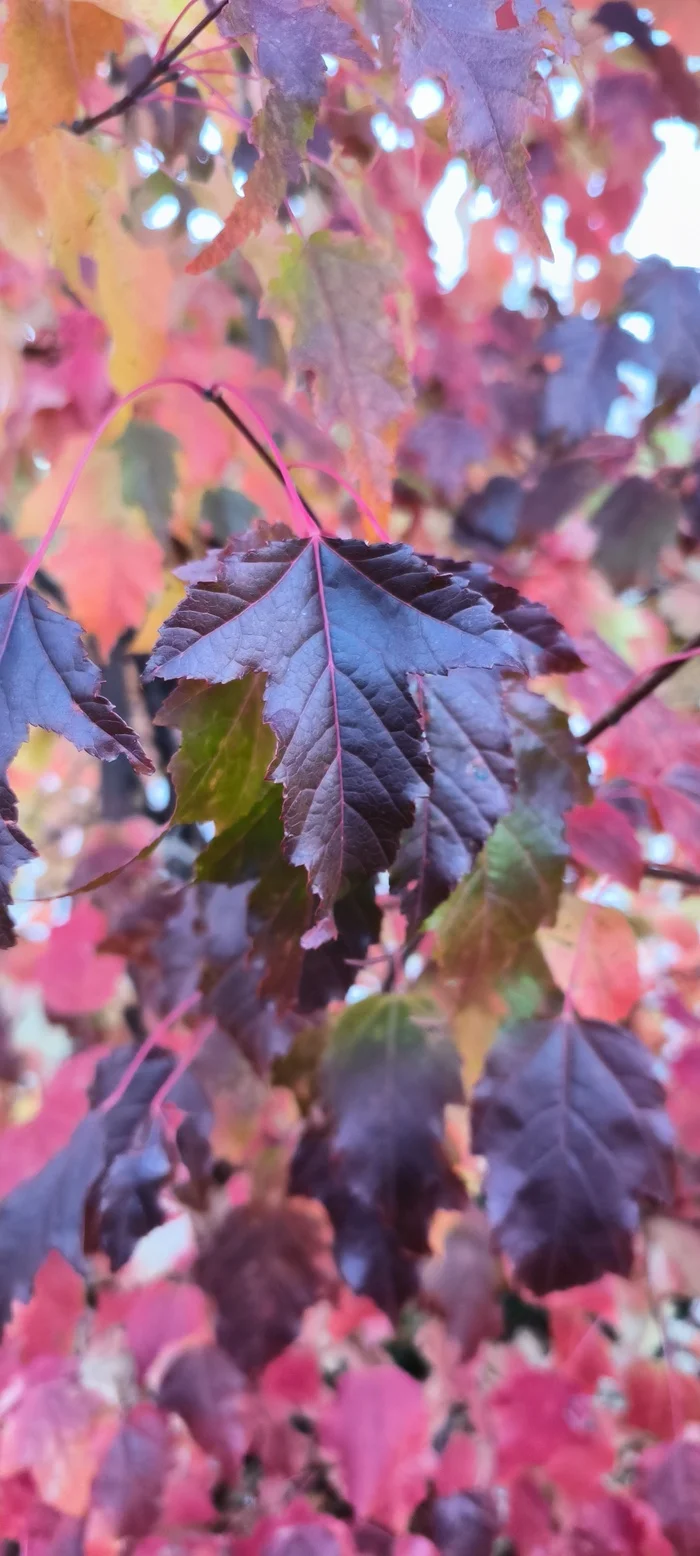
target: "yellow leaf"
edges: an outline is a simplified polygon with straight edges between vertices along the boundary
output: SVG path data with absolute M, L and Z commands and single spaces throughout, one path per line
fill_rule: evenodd
M 61 129 L 37 140 L 32 150 L 36 182 L 45 206 L 43 225 L 53 260 L 75 292 L 84 297 L 85 292 L 80 265 L 81 256 L 92 255 L 92 230 L 105 192 L 116 180 L 115 162 L 88 141 Z
M 180 15 L 183 8 L 181 0 L 105 0 L 104 9 L 123 22 L 148 31 L 156 38 L 161 39 Z M 190 12 L 174 30 L 171 41 L 176 41 L 185 36 L 194 23 L 198 13 L 194 12 L 194 19 Z M 86 0 L 76 0 L 76 4 L 86 3 Z
M 123 26 L 111 15 L 87 1 L 52 8 L 40 0 L 8 0 L 8 14 L 0 47 L 8 71 L 4 87 L 8 108 L 8 125 L 0 133 L 0 156 L 45 134 L 57 124 L 71 121 L 79 107 L 81 82 L 93 76 L 96 64 L 111 51 L 119 51 L 123 42 Z
M 167 573 L 160 593 L 153 601 L 146 617 L 137 635 L 130 644 L 130 651 L 136 654 L 149 654 L 154 647 L 159 628 L 185 595 L 185 586 L 171 573 Z
M 498 1012 L 482 1005 L 472 1004 L 460 1011 L 453 1019 L 453 1032 L 455 1044 L 462 1060 L 462 1073 L 466 1089 L 470 1091 L 480 1077 L 486 1057 L 495 1039 L 502 1017 Z
M 165 254 L 158 249 L 142 249 L 121 223 L 116 205 L 104 201 L 95 222 L 93 255 L 98 270 L 96 308 L 111 336 L 110 379 L 118 393 L 124 394 L 157 374 L 165 351 L 173 273 Z

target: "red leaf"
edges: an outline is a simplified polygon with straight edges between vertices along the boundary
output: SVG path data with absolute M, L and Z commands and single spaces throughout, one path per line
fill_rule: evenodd
M 394 1366 L 386 1365 L 345 1373 L 340 1380 L 336 1399 L 322 1424 L 322 1440 L 337 1456 L 347 1496 L 352 1503 L 356 1519 L 372 1519 L 394 1530 L 406 1529 L 413 1508 L 423 1495 L 434 1459 L 429 1446 L 429 1424 L 426 1401 L 419 1383 Z
M 105 916 L 83 898 L 74 903 L 69 921 L 53 929 L 46 947 L 35 963 L 35 976 L 42 989 L 47 1010 L 56 1015 L 84 1014 L 99 1010 L 112 998 L 124 969 L 123 957 L 107 954 L 97 954 L 96 948 L 104 938 L 106 926 Z
M 621 810 L 601 799 L 596 799 L 589 805 L 575 806 L 568 814 L 566 821 L 567 838 L 574 858 L 587 869 L 599 875 L 607 875 L 634 890 L 638 889 L 642 877 L 643 863 L 639 841 L 630 822 Z
M 498 1474 L 508 1481 L 526 1468 L 537 1467 L 568 1492 L 580 1496 L 583 1490 L 596 1488 L 600 1476 L 610 1469 L 614 1460 L 613 1444 L 602 1430 L 602 1423 L 589 1399 L 578 1391 L 571 1382 L 557 1373 L 541 1370 L 522 1370 L 497 1389 L 490 1398 L 498 1445 Z

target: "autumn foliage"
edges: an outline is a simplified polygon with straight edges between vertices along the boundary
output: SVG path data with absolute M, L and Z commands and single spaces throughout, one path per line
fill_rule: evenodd
M 0 53 L 6 108 L 0 138 L 0 1556 L 699 1556 L 700 1541 L 700 273 L 625 243 L 668 122 L 700 127 L 700 0 L 605 0 L 188 0 L 4 0 Z M 439 269 L 447 229 L 458 253 L 451 277 Z

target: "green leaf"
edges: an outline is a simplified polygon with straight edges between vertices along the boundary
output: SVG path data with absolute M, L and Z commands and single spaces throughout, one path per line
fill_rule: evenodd
M 508 691 L 506 699 L 518 769 L 518 796 L 511 812 L 500 821 L 485 846 L 476 869 L 462 881 L 431 922 L 437 931 L 437 957 L 446 975 L 457 982 L 464 998 L 477 999 L 520 958 L 540 925 L 555 920 L 568 852 L 563 817 L 573 803 L 588 796 L 588 770 L 586 756 L 569 732 L 567 718 L 544 699 L 518 686 Z
M 173 499 L 178 481 L 176 457 L 179 447 L 177 439 L 157 424 L 137 419 L 132 420 L 117 445 L 122 465 L 122 491 L 124 500 L 127 504 L 140 507 L 145 511 L 157 537 L 164 540 L 173 509 Z
M 182 744 L 172 761 L 170 769 L 177 795 L 177 804 L 173 819 L 174 824 L 213 821 L 219 830 L 229 828 L 244 818 L 261 803 L 266 807 L 270 802 L 265 775 L 276 750 L 274 736 L 262 719 L 262 676 L 250 675 L 240 681 L 211 687 L 202 682 L 183 682 L 170 696 L 159 713 L 158 722 L 179 727 L 182 732 Z M 207 879 L 226 879 L 230 877 L 203 875 Z M 274 802 L 279 812 L 279 799 L 275 797 Z

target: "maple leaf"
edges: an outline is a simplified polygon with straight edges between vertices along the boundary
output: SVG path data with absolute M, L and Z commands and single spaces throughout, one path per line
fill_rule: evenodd
M 499 1530 L 499 1522 L 495 1501 L 491 1493 L 480 1491 L 458 1491 L 449 1495 L 432 1497 L 418 1509 L 414 1521 L 414 1527 L 432 1541 L 443 1556 L 490 1556 Z
M 437 1207 L 460 1208 L 464 1201 L 462 1185 L 450 1167 L 442 1142 L 444 1108 L 463 1097 L 458 1057 L 451 1043 L 441 1034 L 431 1007 L 401 998 L 376 996 L 345 1012 L 334 1027 L 321 1071 L 320 1084 L 325 1113 L 324 1127 L 309 1126 L 300 1143 L 290 1170 L 291 1191 L 322 1200 L 333 1223 L 337 1263 L 352 1289 L 368 1293 L 392 1315 L 417 1286 L 417 1274 L 408 1256 L 427 1254 L 429 1221 Z
M 660 551 L 665 544 L 672 542 L 678 529 L 682 512 L 679 499 L 639 476 L 630 476 L 611 492 L 595 512 L 593 520 L 599 539 L 594 560 L 618 591 L 633 587 L 648 588 L 657 579 Z
M 107 1256 L 112 1272 L 120 1269 L 129 1259 L 138 1241 L 166 1219 L 160 1204 L 159 1193 L 171 1175 L 171 1161 L 164 1144 L 162 1128 L 155 1120 L 148 1120 L 135 1134 L 132 1144 L 113 1159 L 100 1183 L 96 1199 L 95 1212 L 99 1222 L 99 1245 Z
M 690 1553 L 697 1547 L 700 1536 L 700 1446 L 696 1441 L 679 1439 L 667 1446 L 651 1449 L 642 1459 L 639 1478 L 639 1489 L 642 1496 L 655 1510 L 663 1532 L 676 1551 Z
M 177 800 L 174 821 L 178 823 L 213 821 L 219 830 L 231 827 L 250 812 L 261 797 L 265 776 L 274 755 L 274 738 L 262 722 L 263 702 L 262 676 L 248 676 L 240 682 L 216 686 L 184 682 L 169 696 L 157 715 L 157 724 L 179 727 L 183 738 L 169 768 L 176 790 Z
M 219 27 L 226 36 L 238 39 L 253 34 L 257 41 L 257 59 L 260 71 L 286 96 L 305 104 L 317 105 L 324 91 L 326 72 L 323 55 L 335 55 L 367 65 L 366 52 L 350 26 L 323 0 L 308 0 L 300 7 L 295 0 L 230 0 L 219 20 Z
M 35 589 L 11 590 L 0 596 L 0 687 L 3 707 L 3 733 L 0 739 L 0 772 L 4 772 L 28 734 L 30 724 L 64 736 L 78 749 L 109 762 L 124 753 L 136 771 L 147 773 L 154 771 L 137 738 L 106 699 L 98 693 L 100 674 L 80 643 L 80 626 L 49 608 Z
M 6 783 L 0 781 L 0 949 L 8 949 L 14 942 L 14 927 L 8 909 L 10 902 L 10 885 L 17 870 L 37 854 L 34 846 L 17 824 L 17 803 L 14 795 Z
M 639 888 L 643 867 L 641 848 L 632 824 L 620 809 L 601 798 L 596 798 L 590 805 L 574 807 L 566 817 L 566 835 L 573 857 L 587 868 L 600 875 L 608 875 L 634 890 Z
M 382 1365 L 342 1374 L 334 1401 L 321 1424 L 323 1445 L 332 1448 L 339 1462 L 343 1483 L 358 1520 L 370 1519 L 393 1530 L 405 1529 L 411 1512 L 424 1493 L 433 1458 L 429 1443 L 429 1424 L 425 1395 L 416 1380 L 392 1365 Z
M 275 215 L 285 196 L 289 184 L 299 180 L 301 169 L 301 155 L 312 131 L 312 115 L 301 111 L 298 105 L 284 96 L 277 88 L 272 88 L 261 111 L 253 122 L 250 133 L 251 140 L 260 154 L 246 181 L 244 193 L 237 201 L 219 233 L 187 266 L 188 273 L 198 275 L 223 262 L 251 235 L 259 232 L 266 220 Z
M 622 300 L 624 309 L 648 314 L 654 323 L 653 336 L 647 347 L 648 363 L 657 373 L 659 398 L 689 393 L 700 378 L 700 277 L 697 270 L 673 266 L 666 260 L 654 255 L 641 261 L 625 286 Z
M 512 809 L 503 817 L 486 843 L 476 869 L 461 883 L 439 913 L 437 954 L 448 976 L 458 981 L 465 995 L 475 996 L 512 963 L 541 923 L 555 919 L 567 853 L 563 817 L 572 802 L 588 795 L 588 770 L 586 758 L 569 732 L 567 719 L 543 699 L 521 687 L 511 687 L 507 693 L 507 704 L 517 769 L 518 793 Z
M 314 399 L 321 420 L 330 430 L 336 422 L 344 423 L 350 442 L 348 456 L 367 500 L 388 498 L 392 456 L 396 447 L 400 426 L 411 402 L 408 373 L 393 344 L 386 302 L 398 279 L 392 267 L 361 239 L 318 231 L 306 243 L 296 239 L 287 244 L 282 269 L 268 292 L 268 306 L 275 315 L 288 314 L 295 321 L 290 360 L 297 372 L 312 375 Z
M 402 843 L 392 875 L 392 884 L 402 890 L 402 905 L 413 928 L 432 912 L 471 868 L 479 851 L 499 819 L 509 811 L 517 780 L 507 715 L 501 699 L 498 676 L 491 671 L 455 671 L 443 678 L 427 677 L 417 683 L 417 697 L 434 770 L 429 796 L 418 801 L 413 827 Z
M 0 1204 L 0 1242 L 2 1277 L 0 1288 L 0 1327 L 8 1321 L 13 1300 L 27 1301 L 30 1297 L 35 1276 L 47 1253 L 54 1248 L 81 1274 L 86 1270 L 83 1252 L 83 1225 L 88 1197 L 105 1166 L 104 1128 L 101 1116 L 90 1114 L 78 1125 L 66 1146 L 57 1152 L 35 1176 L 18 1185 Z
M 559 433 L 569 442 L 578 441 L 605 428 L 612 403 L 623 392 L 617 369 L 623 361 L 643 361 L 645 348 L 617 324 L 588 319 L 577 315 L 559 321 L 542 338 L 541 347 L 557 365 L 547 378 L 541 409 L 541 427 L 544 434 Z
M 499 1339 L 502 1328 L 502 1313 L 497 1299 L 498 1283 L 498 1268 L 490 1246 L 490 1228 L 482 1212 L 472 1207 L 448 1231 L 442 1252 L 427 1262 L 421 1273 L 421 1301 L 444 1317 L 446 1330 L 459 1343 L 462 1360 L 468 1360 L 475 1354 L 483 1339 Z
M 80 82 L 92 74 L 98 62 L 111 51 L 120 52 L 124 35 L 122 25 L 98 6 L 91 4 L 70 4 L 64 12 L 46 15 L 42 0 L 12 0 L 3 33 L 3 56 L 8 65 L 7 94 L 9 124 L 0 132 L 0 155 L 36 139 L 62 121 L 72 121 L 78 99 Z
M 538 930 L 538 943 L 557 986 L 566 994 L 580 1015 L 587 1018 L 613 1022 L 625 1019 L 641 995 L 636 938 L 628 919 L 618 910 L 565 894 L 560 901 L 557 919 L 553 927 Z
M 86 1534 L 86 1540 L 138 1538 L 147 1536 L 157 1523 L 168 1460 L 166 1423 L 160 1411 L 147 1400 L 133 1406 L 123 1418 L 118 1431 L 97 1472 L 92 1487 Z
M 193 1274 L 217 1307 L 217 1340 L 245 1374 L 257 1374 L 297 1336 L 304 1310 L 333 1289 L 327 1253 L 325 1231 L 311 1207 L 287 1204 L 276 1209 L 251 1204 L 232 1210 L 201 1254 Z
M 366 546 L 362 541 L 287 540 L 238 556 L 222 558 L 218 583 L 196 585 L 164 626 L 146 674 L 228 682 L 255 668 L 268 673 L 263 715 L 278 737 L 277 757 L 271 777 L 285 786 L 284 820 L 291 862 L 307 867 L 311 886 L 321 899 L 316 944 L 333 934 L 330 909 L 345 883 L 389 866 L 395 854 L 400 831 L 409 824 L 430 773 L 417 712 L 407 686 L 410 671 L 441 673 L 454 666 L 514 665 L 508 651 L 509 638 L 482 599 L 446 574 L 441 575 L 403 545 Z
M 639 1203 L 668 1204 L 670 1196 L 671 1129 L 663 1109 L 663 1092 L 653 1073 L 650 1057 L 637 1038 L 625 1029 L 565 1013 L 553 1020 L 524 1023 L 504 1033 L 487 1059 L 485 1072 L 475 1092 L 472 1117 L 474 1148 L 487 1157 L 487 1212 L 505 1252 L 512 1258 L 519 1278 L 538 1294 L 592 1281 L 607 1271 L 627 1274 L 632 1264 L 632 1236 L 639 1223 Z
M 243 1400 L 245 1378 L 225 1350 L 212 1344 L 198 1347 L 189 1346 L 173 1359 L 163 1377 L 158 1394 L 160 1408 L 180 1416 L 203 1451 L 217 1459 L 225 1476 L 235 1479 L 247 1446 Z
M 487 184 L 536 250 L 547 259 L 551 254 L 527 170 L 527 155 L 523 139 L 531 114 L 544 111 L 544 96 L 534 67 L 542 41 L 540 29 L 530 23 L 504 30 L 497 28 L 495 0 L 473 0 L 469 7 L 456 7 L 447 0 L 411 0 L 403 23 L 400 55 L 404 82 L 409 87 L 422 77 L 435 76 L 444 83 L 451 103 L 450 138 L 454 149 L 469 156 L 477 181 Z

